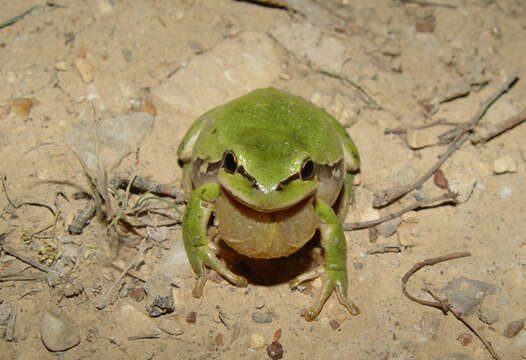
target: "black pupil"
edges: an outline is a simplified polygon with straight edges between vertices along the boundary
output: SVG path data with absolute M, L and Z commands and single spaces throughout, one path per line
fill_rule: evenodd
M 314 165 L 312 161 L 310 160 L 308 160 L 304 162 L 301 172 L 301 177 L 304 179 L 308 179 L 312 177 L 314 170 Z
M 230 152 L 226 154 L 224 161 L 224 165 L 225 170 L 231 173 L 235 172 L 237 167 L 236 159 L 234 155 Z

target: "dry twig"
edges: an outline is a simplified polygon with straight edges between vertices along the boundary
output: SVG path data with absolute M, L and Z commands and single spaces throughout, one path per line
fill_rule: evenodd
M 56 214 L 54 209 L 50 206 L 44 203 L 41 203 L 33 201 L 26 201 L 18 203 L 16 203 L 12 201 L 8 194 L 6 182 L 7 182 L 7 176 L 3 175 L 2 177 L 1 175 L 1 180 L 3 188 L 6 198 L 11 206 L 16 209 L 18 209 L 22 207 L 23 206 L 32 206 L 43 207 L 50 211 L 55 218 Z
M 430 1 L 416 0 L 402 0 L 402 3 L 412 3 L 417 4 L 423 6 L 432 6 L 448 8 L 452 9 L 456 9 L 459 7 L 458 6 L 451 4 L 442 3 Z
M 471 120 L 465 123 L 461 124 L 455 128 L 448 131 L 439 136 L 440 142 L 442 144 L 447 144 L 455 141 L 464 133 L 472 131 L 481 119 L 491 105 L 502 95 L 508 91 L 518 78 L 518 68 L 511 73 L 511 74 L 506 80 L 487 100 L 480 104 L 480 107 L 478 111 Z
M 526 107 L 521 112 L 495 125 L 491 128 L 483 132 L 476 132 L 471 139 L 471 142 L 474 144 L 483 143 L 492 139 L 497 136 L 514 127 L 518 125 L 526 120 Z
M 126 188 L 131 181 L 131 189 L 131 190 L 135 191 L 148 192 L 158 195 L 162 196 L 166 196 L 174 198 L 174 203 L 179 204 L 184 202 L 184 196 L 183 192 L 176 187 L 164 184 L 157 183 L 149 179 L 145 178 L 141 176 L 135 176 L 132 182 L 132 177 L 128 176 L 115 175 L 108 184 L 115 189 L 122 188 Z
M 96 305 L 99 310 L 103 309 L 108 305 L 117 289 L 120 285 L 122 280 L 126 275 L 133 267 L 137 265 L 139 259 L 143 257 L 145 251 L 152 246 L 146 244 L 146 239 L 143 239 L 140 245 L 139 245 L 137 254 L 135 256 L 117 278 L 112 285 L 106 292 L 104 296 L 100 299 Z
M 380 245 L 375 249 L 366 251 L 368 255 L 380 254 L 389 253 L 397 253 L 401 252 L 401 247 L 400 245 L 392 244 L 382 244 L 384 245 Z
M 434 307 L 440 309 L 445 315 L 449 311 L 480 339 L 488 351 L 495 360 L 501 360 L 494 350 L 490 342 L 477 332 L 473 326 L 457 312 L 451 304 L 445 299 L 440 298 L 436 292 L 430 289 L 425 290 L 437 301 L 428 301 L 417 298 L 408 293 L 406 288 L 409 278 L 420 269 L 426 266 L 430 266 L 445 261 L 471 256 L 471 253 L 467 252 L 459 252 L 425 260 L 414 265 L 402 278 L 402 291 L 406 297 L 413 301 L 423 305 Z
M 394 213 L 392 213 L 378 219 L 363 222 L 351 223 L 347 223 L 343 224 L 344 231 L 349 231 L 371 227 L 398 217 L 407 212 L 417 209 L 432 206 L 437 206 L 445 202 L 455 201 L 456 196 L 453 192 L 449 192 L 438 197 L 434 198 L 428 200 L 418 201 Z
M 442 166 L 442 165 L 456 150 L 460 148 L 467 139 L 473 129 L 478 123 L 487 110 L 501 95 L 505 93 L 518 78 L 518 70 L 515 70 L 506 80 L 503 85 L 498 88 L 486 101 L 482 103 L 478 111 L 470 122 L 464 123 L 449 131 L 443 134 L 439 138 L 442 144 L 451 143 L 447 150 L 444 154 L 440 155 L 438 161 L 420 178 L 415 182 L 407 186 L 397 187 L 376 192 L 374 195 L 373 207 L 378 208 L 383 207 L 402 197 L 414 189 L 419 187 Z

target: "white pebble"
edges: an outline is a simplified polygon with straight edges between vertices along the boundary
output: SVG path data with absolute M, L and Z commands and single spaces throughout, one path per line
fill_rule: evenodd
M 496 174 L 500 174 L 510 172 L 516 172 L 517 170 L 517 165 L 514 161 L 511 155 L 506 155 L 504 156 L 499 158 L 495 160 L 493 165 L 493 169 Z
M 255 349 L 262 348 L 265 344 L 265 339 L 262 333 L 252 333 L 250 337 L 250 348 Z

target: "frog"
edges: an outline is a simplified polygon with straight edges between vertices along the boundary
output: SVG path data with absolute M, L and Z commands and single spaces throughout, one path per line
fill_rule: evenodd
M 220 254 L 224 243 L 234 253 L 257 259 L 270 259 L 289 256 L 305 246 L 318 233 L 322 251 L 321 263 L 289 281 L 290 289 L 297 289 L 303 283 L 321 277 L 321 286 L 311 307 L 302 313 L 307 321 L 315 320 L 332 293 L 336 293 L 337 299 L 351 315 L 358 315 L 361 311 L 348 297 L 347 245 L 342 225 L 348 211 L 353 194 L 354 178 L 360 167 L 360 157 L 356 146 L 344 127 L 324 110 L 304 98 L 270 87 L 256 90 L 208 111 L 196 119 L 182 139 L 177 150 L 178 161 L 182 169 L 182 185 L 187 203 L 183 217 L 183 241 L 188 260 L 197 278 L 192 294 L 196 298 L 201 298 L 207 278 L 207 268 L 212 269 L 237 287 L 246 287 L 249 281 L 231 270 Z M 210 227 L 216 227 L 216 236 L 210 236 Z

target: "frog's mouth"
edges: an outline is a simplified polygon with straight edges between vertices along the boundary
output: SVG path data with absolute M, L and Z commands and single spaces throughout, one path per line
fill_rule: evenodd
M 315 178 L 307 180 L 295 179 L 288 182 L 276 190 L 268 191 L 261 190 L 246 178 L 238 173 L 230 173 L 220 170 L 218 174 L 219 183 L 226 192 L 237 201 L 250 208 L 257 211 L 267 213 L 284 210 L 292 207 L 314 194 L 318 186 L 318 182 Z

